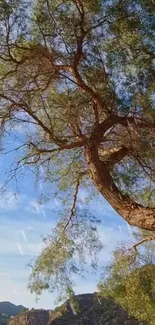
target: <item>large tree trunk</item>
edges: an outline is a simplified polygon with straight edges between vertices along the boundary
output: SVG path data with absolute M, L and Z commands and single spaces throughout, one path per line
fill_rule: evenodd
M 110 174 L 107 164 L 101 161 L 100 160 L 98 154 L 98 150 L 96 146 L 92 146 L 86 149 L 85 154 L 86 159 L 91 176 L 94 183 L 96 187 L 99 191 L 110 204 L 118 214 L 126 220 L 128 224 L 144 229 L 151 230 L 155 230 L 155 209 L 148 208 L 141 205 L 135 202 L 129 197 L 121 194 L 121 192 L 115 184 Z

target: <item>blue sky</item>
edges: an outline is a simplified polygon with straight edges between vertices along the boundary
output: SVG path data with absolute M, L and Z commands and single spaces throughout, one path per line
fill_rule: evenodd
M 55 224 L 55 212 L 59 207 L 59 203 L 54 197 L 42 206 L 37 203 L 36 190 L 32 181 L 32 175 L 28 175 L 24 179 L 20 179 L 20 191 L 15 199 L 13 194 L 14 190 L 14 184 L 9 183 L 5 197 L 1 196 L 0 203 L 0 289 L 0 301 L 8 300 L 16 304 L 22 304 L 27 307 L 44 308 L 53 308 L 55 298 L 54 294 L 44 293 L 37 304 L 36 304 L 34 295 L 30 294 L 27 288 L 28 278 L 31 270 L 28 266 L 32 259 L 36 257 L 41 250 L 42 244 L 42 236 L 45 236 Z M 109 260 L 111 251 L 117 245 L 118 241 L 123 241 L 128 239 L 130 234 L 130 229 L 127 225 L 116 213 L 104 199 L 99 200 L 96 198 L 91 202 L 89 207 L 94 215 L 102 219 L 102 224 L 98 230 L 104 246 L 99 259 L 101 266 Z M 77 277 L 75 291 L 77 293 L 85 293 L 95 291 L 98 279 L 98 275 L 89 275 L 84 281 Z M 9 155 L 1 155 L 0 164 L 1 173 L 0 174 L 0 184 L 3 184 L 5 177 L 4 172 L 9 166 L 9 160 L 13 158 L 13 154 Z

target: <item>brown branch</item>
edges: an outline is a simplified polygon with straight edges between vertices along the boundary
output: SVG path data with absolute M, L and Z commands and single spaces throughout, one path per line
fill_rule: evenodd
M 93 108 L 95 119 L 95 124 L 98 125 L 99 125 L 99 116 L 98 107 L 97 103 L 93 101 Z
M 150 241 L 155 240 L 155 233 L 154 235 L 141 239 L 141 240 L 133 245 L 132 248 L 129 248 L 131 249 L 134 248 L 132 249 L 137 249 L 137 247 L 146 242 Z
M 129 263 L 131 264 L 135 262 L 138 252 L 137 247 L 138 247 L 144 243 L 147 242 L 154 240 L 155 240 L 155 233 L 154 235 L 141 239 L 141 240 L 133 245 L 131 246 L 133 247 L 128 248 L 126 252 L 130 252 L 130 251 L 134 250 L 134 254 L 131 262 Z
M 76 205 L 79 189 L 80 184 L 81 180 L 82 177 L 87 174 L 87 171 L 85 171 L 81 173 L 80 174 L 77 180 L 75 187 L 75 194 L 74 192 L 73 202 L 71 207 L 70 214 L 66 222 L 66 223 L 63 228 L 63 233 L 66 230 L 71 221 L 75 214 Z M 60 236 L 56 242 L 56 245 L 55 246 L 60 244 L 61 238 L 60 240 Z
M 86 33 L 84 29 L 84 13 L 81 13 L 81 19 L 80 23 L 81 35 L 77 37 L 77 47 L 75 55 L 74 53 L 74 58 L 72 63 L 71 65 L 59 64 L 55 64 L 53 58 L 53 53 L 47 50 L 47 48 L 42 47 L 38 47 L 30 48 L 27 50 L 31 51 L 31 55 L 24 56 L 20 61 L 15 63 L 21 64 L 25 63 L 29 58 L 33 58 L 33 56 L 36 60 L 36 53 L 38 54 L 39 53 L 44 57 L 51 63 L 51 67 L 53 71 L 53 72 L 61 74 L 64 72 L 70 73 L 74 78 L 77 85 L 79 87 L 90 94 L 93 100 L 102 110 L 106 108 L 104 102 L 102 98 L 97 91 L 94 90 L 84 82 L 77 68 L 80 61 L 83 55 L 82 50 L 83 43 Z M 49 77 L 49 82 L 50 82 L 51 79 Z M 48 84 L 47 82 L 47 87 L 49 84 L 49 83 Z M 74 82 L 74 80 L 71 81 Z
M 77 40 L 77 46 L 71 66 L 63 65 L 56 65 L 55 64 L 54 69 L 59 72 L 63 71 L 70 72 L 73 76 L 75 79 L 76 84 L 82 89 L 90 94 L 93 99 L 94 104 L 98 104 L 102 111 L 105 107 L 104 103 L 101 96 L 100 96 L 98 92 L 95 91 L 85 83 L 80 74 L 78 70 L 78 66 L 83 56 L 83 44 L 85 37 L 88 32 L 88 30 L 86 31 L 84 27 L 85 21 L 85 14 L 83 5 L 82 1 L 78 0 L 75 0 L 74 3 L 75 3 L 79 13 L 80 17 L 79 28 L 80 26 L 80 36 L 76 36 Z M 76 35 L 76 30 L 75 33 Z
M 11 98 L 10 98 L 4 94 L 2 94 L 1 92 L 0 97 L 12 103 L 17 109 L 21 109 L 29 115 L 47 134 L 49 134 L 51 141 L 52 139 L 54 143 L 61 147 L 65 149 L 72 149 L 78 147 L 82 147 L 84 144 L 84 140 L 79 141 L 71 143 L 65 143 L 65 148 L 63 139 L 61 139 L 57 137 L 53 134 L 53 132 L 52 128 L 49 129 L 34 112 L 30 109 L 26 103 L 21 102 L 17 102 Z M 3 117 L 4 114 L 2 110 L 2 117 L 1 114 L 1 110 L 0 112 L 0 118 L 4 118 Z
M 102 98 L 99 94 L 99 93 L 94 90 L 85 83 L 82 78 L 80 74 L 76 68 L 74 66 L 72 69 L 73 77 L 74 77 L 77 84 L 80 88 L 90 94 L 95 103 L 99 105 L 98 106 L 103 110 L 106 109 L 104 102 Z
M 31 142 L 30 141 L 30 145 L 31 145 L 35 148 L 38 153 L 48 153 L 59 152 L 65 150 L 67 150 L 68 148 L 68 150 L 76 148 L 80 148 L 80 147 L 84 146 L 85 142 L 84 144 L 84 140 L 80 140 L 82 141 L 77 141 L 69 143 L 67 143 L 63 145 L 60 147 L 51 149 L 41 148 L 37 147 L 37 145 Z
M 148 177 L 150 179 L 153 181 L 155 180 L 154 175 L 155 170 L 150 167 L 152 166 L 146 166 L 143 162 L 141 158 L 139 157 L 137 153 L 133 153 L 133 156 L 138 163 L 141 168 L 143 171 Z M 152 172 L 152 174 L 148 172 L 147 168 L 148 169 Z M 152 175 L 153 173 L 153 177 Z
M 120 162 L 121 161 L 126 157 L 129 152 L 129 149 L 127 147 L 123 146 L 121 149 L 116 152 L 112 153 L 108 158 L 107 165 L 108 163 L 108 167 L 112 168 L 115 164 Z
M 129 128 L 131 126 L 129 125 L 134 126 L 138 129 L 139 128 L 155 128 L 155 123 L 151 123 L 150 121 L 146 121 L 141 119 L 137 117 L 127 117 L 129 116 L 121 117 L 113 114 L 108 116 L 103 122 L 98 125 L 95 125 L 94 129 L 92 133 L 91 138 L 96 144 L 99 144 L 102 140 L 104 135 L 108 130 L 114 126 L 119 125 L 119 124 L 125 127 Z
M 114 180 L 106 163 L 101 161 L 99 157 L 97 146 L 91 142 L 90 142 L 85 150 L 85 158 L 88 165 L 89 171 L 93 181 L 96 187 L 103 196 L 110 204 L 117 213 L 125 219 L 128 224 L 148 230 L 155 230 L 155 208 L 149 208 L 137 203 L 134 199 L 122 193 L 121 189 L 118 188 Z
M 80 183 L 81 179 L 81 175 L 80 175 L 77 180 L 75 188 L 75 194 L 74 192 L 73 202 L 70 212 L 70 214 L 64 227 L 64 231 L 65 231 L 71 221 L 75 214 L 76 205 L 78 194 Z
M 98 153 L 99 151 L 99 156 L 101 160 L 105 161 L 108 167 L 109 168 L 113 167 L 115 164 L 119 162 L 128 154 L 129 150 L 127 147 L 123 146 L 121 147 L 112 148 L 107 150 L 106 150 L 99 148 Z
M 85 18 L 85 14 L 83 5 L 81 1 L 79 0 L 75 0 L 75 3 L 78 10 L 80 16 L 80 20 L 79 25 L 81 34 L 79 35 L 81 36 L 76 36 L 77 40 L 77 45 L 76 54 L 75 52 L 72 66 L 73 64 L 74 69 L 78 69 L 77 68 L 83 55 L 83 49 L 82 51 L 83 43 L 84 39 L 86 35 L 86 32 L 84 28 Z M 75 33 L 76 35 L 76 31 L 75 29 Z

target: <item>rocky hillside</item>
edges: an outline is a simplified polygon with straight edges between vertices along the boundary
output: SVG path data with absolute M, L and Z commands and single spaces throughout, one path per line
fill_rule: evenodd
M 73 306 L 68 301 L 60 307 L 51 312 L 43 310 L 34 310 L 26 312 L 20 315 L 9 320 L 8 325 L 144 325 L 143 323 L 129 316 L 127 312 L 120 307 L 111 300 L 101 299 L 97 298 L 96 294 L 84 294 L 76 296 L 78 304 L 78 312 L 76 312 Z
M 31 310 L 26 312 L 25 312 L 21 314 L 18 316 L 12 318 L 8 321 L 8 325 L 48 325 L 49 321 L 49 312 L 45 310 Z
M 79 311 L 76 315 L 71 305 L 68 302 L 63 306 L 61 314 L 61 308 L 56 310 L 52 312 L 51 319 L 48 325 L 115 325 L 143 325 L 143 323 L 129 316 L 127 312 L 120 307 L 111 300 L 102 299 L 98 299 L 96 294 L 86 294 L 77 296 L 77 300 L 79 305 Z M 64 309 L 66 304 L 66 310 Z

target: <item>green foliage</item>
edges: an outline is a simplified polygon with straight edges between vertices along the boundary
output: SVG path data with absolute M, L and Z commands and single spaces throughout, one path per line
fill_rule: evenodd
M 87 260 L 87 254 L 92 257 L 92 266 L 96 269 L 96 254 L 101 248 L 94 219 L 85 211 L 87 204 L 80 197 L 80 190 L 87 189 L 88 198 L 94 196 L 92 182 L 110 202 L 117 207 L 123 197 L 126 203 L 128 197 L 136 199 L 131 208 L 138 203 L 152 206 L 154 199 L 155 163 L 154 156 L 155 152 L 154 145 L 155 141 L 154 124 L 155 117 L 154 102 L 154 77 L 155 73 L 154 30 L 155 25 L 154 4 L 150 1 L 132 0 L 128 1 L 62 0 L 36 0 L 32 1 L 18 0 L 2 1 L 0 3 L 0 121 L 0 133 L 2 142 L 19 128 L 23 130 L 20 145 L 12 150 L 16 153 L 15 165 L 11 166 L 8 177 L 11 181 L 23 173 L 23 167 L 32 169 L 36 179 L 35 186 L 40 184 L 42 189 L 39 193 L 40 203 L 56 196 L 61 204 L 58 223 L 47 238 L 41 255 L 34 261 L 29 286 L 32 292 L 39 294 L 45 289 L 60 291 L 60 297 L 69 296 L 73 286 L 73 277 L 77 274 L 82 274 Z M 119 153 L 125 146 L 127 155 L 120 157 Z M 102 134 L 103 122 L 107 121 L 105 130 Z M 122 118 L 123 123 L 118 123 L 118 118 Z M 112 127 L 110 122 L 116 119 Z M 82 202 L 83 211 L 79 211 Z M 95 163 L 91 161 L 93 156 Z
M 80 90 L 70 73 L 56 73 L 53 68 L 55 64 L 71 65 L 77 48 L 77 41 L 81 34 L 80 24 L 82 5 L 84 14 L 83 30 L 88 30 L 83 41 L 83 52 L 79 67 L 80 75 L 89 87 L 99 92 L 107 108 L 115 112 L 123 112 L 130 114 L 135 114 L 135 110 L 141 108 L 142 113 L 137 117 L 142 118 L 143 114 L 149 118 L 154 116 L 151 100 L 154 90 L 152 81 L 154 76 L 153 53 L 153 3 L 142 1 L 135 2 L 109 1 L 77 1 L 50 1 L 44 0 L 34 1 L 29 12 L 25 1 L 15 1 L 1 2 L 1 12 L 7 15 L 1 14 L 2 41 L 0 73 L 2 78 L 1 88 L 15 100 L 18 96 L 23 103 L 31 108 L 30 117 L 25 117 L 28 123 L 36 122 L 36 130 L 26 130 L 27 142 L 35 145 L 25 146 L 25 150 L 20 150 L 19 156 L 25 157 L 18 166 L 27 165 L 34 159 L 38 176 L 40 169 L 40 165 L 44 165 L 45 177 L 43 181 L 40 175 L 41 181 L 55 182 L 62 191 L 69 189 L 77 177 L 78 171 L 83 172 L 86 166 L 82 148 L 59 152 L 51 153 L 44 152 L 38 153 L 38 147 L 50 150 L 57 148 L 58 143 L 57 139 L 64 141 L 76 140 L 81 131 L 88 139 L 94 123 L 94 113 L 92 109 L 90 92 Z M 116 138 L 120 146 L 129 140 L 133 151 L 137 151 L 141 161 L 140 166 L 133 155 L 128 165 L 125 160 L 120 170 L 116 165 L 113 174 L 122 191 L 131 193 L 136 192 L 139 183 L 147 174 L 146 159 L 148 168 L 154 169 L 153 161 L 147 158 L 154 155 L 154 150 L 149 147 L 154 140 L 154 135 L 145 136 L 140 129 L 138 137 L 132 133 L 130 140 L 122 137 L 122 133 Z M 4 120 L 8 121 L 9 117 L 14 127 L 22 122 L 17 113 L 17 107 L 13 109 L 11 115 L 7 114 L 6 103 L 3 99 L 2 107 L 5 113 Z M 11 27 L 9 52 L 2 53 L 6 46 L 7 30 L 5 30 L 5 18 L 15 22 Z M 43 121 L 46 128 L 42 128 L 34 118 L 34 113 Z M 99 108 L 100 121 L 105 117 L 105 112 Z M 141 197 L 144 201 L 145 188 L 141 188 Z M 147 149 L 144 153 L 143 141 L 145 137 Z M 55 138 L 50 136 L 51 128 Z M 21 62 L 16 68 L 16 62 Z M 19 32 L 15 35 L 14 29 Z M 150 194 L 154 198 L 154 192 Z M 108 138 L 109 144 L 112 139 Z M 4 89 L 4 78 L 6 81 Z
M 118 279 L 117 275 L 115 278 L 115 283 L 112 283 L 112 279 L 110 283 L 108 282 L 100 286 L 101 293 L 105 296 L 114 298 L 116 302 L 126 309 L 129 313 L 137 319 L 143 321 L 149 321 L 149 324 L 153 324 L 155 315 L 154 309 L 155 307 L 155 265 L 148 265 L 146 266 L 140 267 L 129 274 L 126 274 L 126 278 Z
M 36 259 L 30 279 L 29 285 L 31 292 L 35 292 L 39 296 L 43 290 L 47 289 L 51 292 L 56 292 L 58 297 L 57 303 L 66 299 L 70 299 L 76 309 L 76 302 L 74 299 L 74 293 L 72 288 L 74 284 L 73 277 L 75 275 L 80 275 L 84 276 L 86 267 L 88 264 L 87 271 L 90 266 L 95 269 L 97 265 L 97 253 L 101 250 L 102 246 L 97 234 L 97 230 L 95 224 L 90 221 L 87 216 L 82 215 L 78 220 L 72 221 L 73 222 L 71 226 L 64 230 L 64 221 L 59 222 L 55 229 L 52 229 L 52 234 L 45 238 L 45 246 L 40 256 Z M 89 259 L 86 257 L 89 256 Z
M 155 317 L 155 267 L 154 263 L 155 259 L 155 242 L 153 241 L 151 242 L 146 242 L 141 246 L 139 250 L 129 249 L 124 245 L 121 246 L 113 252 L 113 258 L 110 264 L 106 266 L 100 282 L 98 287 L 101 295 L 105 297 L 113 298 L 114 300 L 128 311 L 130 315 L 134 316 L 137 320 L 145 321 L 149 324 L 153 325 Z M 152 233 L 143 231 L 142 233 L 138 232 L 134 233 L 134 237 L 140 240 L 148 238 L 149 235 L 150 237 Z

